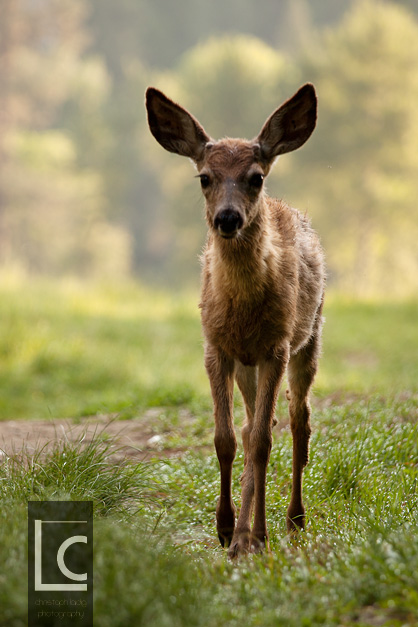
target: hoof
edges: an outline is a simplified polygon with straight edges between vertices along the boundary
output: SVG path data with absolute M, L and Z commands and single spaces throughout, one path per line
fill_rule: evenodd
M 235 507 L 232 501 L 226 505 L 221 503 L 221 499 L 218 502 L 216 514 L 216 526 L 220 543 L 224 547 L 229 547 L 231 543 L 235 527 Z
M 250 549 L 250 533 L 246 534 L 241 534 L 237 538 L 233 540 L 228 552 L 228 558 L 231 560 L 235 560 L 243 556 L 248 554 Z
M 258 554 L 262 553 L 269 548 L 267 536 L 261 540 L 249 532 L 244 532 L 233 538 L 228 553 L 228 557 L 231 561 L 250 554 Z
M 233 529 L 228 530 L 224 529 L 225 530 L 218 530 L 218 536 L 220 543 L 223 548 L 226 548 L 230 546 L 232 541 L 233 535 Z
M 305 526 L 305 516 L 304 512 L 298 515 L 290 515 L 288 514 L 286 518 L 287 530 L 289 534 L 294 534 L 302 530 L 304 530 Z

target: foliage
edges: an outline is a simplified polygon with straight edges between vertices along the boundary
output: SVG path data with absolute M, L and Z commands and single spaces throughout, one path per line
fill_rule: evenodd
M 227 135 L 234 137 L 255 137 L 260 129 L 263 120 L 277 104 L 277 86 L 288 80 L 285 57 L 259 40 L 248 36 L 237 35 L 213 38 L 197 46 L 183 56 L 176 71 L 179 88 L 178 99 L 182 101 L 186 107 L 190 108 L 215 138 Z M 286 92 L 282 87 L 282 97 Z M 258 99 L 254 99 L 254 94 L 258 94 Z M 201 94 L 205 94 L 205 98 L 201 99 Z
M 416 254 L 418 189 L 416 180 L 418 119 L 415 110 L 418 88 L 418 31 L 416 3 L 378 0 L 263 2 L 261 7 L 255 0 L 227 3 L 215 0 L 209 10 L 206 2 L 186 0 L 169 6 L 164 2 L 125 0 L 117 4 L 102 0 L 47 0 L 37 3 L 5 0 L 0 28 L 0 75 L 3 113 L 0 119 L 0 265 L 21 267 L 36 274 L 117 277 L 139 274 L 145 280 L 175 284 L 196 283 L 198 264 L 193 262 L 202 248 L 205 236 L 201 195 L 188 162 L 164 153 L 148 133 L 142 101 L 146 85 L 154 83 L 193 111 L 212 135 L 255 136 L 267 115 L 307 79 L 315 83 L 319 97 L 319 125 L 310 142 L 298 152 L 284 157 L 268 179 L 271 192 L 308 211 L 325 244 L 331 282 L 339 288 L 364 294 L 374 292 L 416 293 L 418 263 Z
M 69 116 L 72 102 L 77 101 L 79 112 L 78 130 L 84 134 L 84 142 L 91 141 L 99 148 L 100 129 L 97 120 L 92 125 L 91 120 L 100 116 L 100 109 L 106 96 L 106 74 L 99 60 L 82 60 L 83 41 L 86 35 L 83 29 L 86 7 L 82 0 L 58 2 L 50 0 L 46 3 L 7 2 L 2 15 L 6 36 L 3 41 L 4 52 L 0 62 L 0 76 L 3 80 L 2 103 L 4 114 L 0 119 L 0 156 L 2 163 L 0 174 L 0 261 L 2 265 L 22 267 L 41 274 L 76 274 L 93 276 L 98 273 L 117 276 L 126 275 L 130 267 L 129 235 L 118 226 L 107 223 L 102 213 L 103 183 L 96 163 L 81 163 L 78 151 L 83 148 L 67 130 L 60 119 L 60 110 L 66 107 Z M 86 115 L 90 120 L 86 135 Z M 85 122 L 82 129 L 80 118 Z
M 295 48 L 295 33 L 301 37 L 306 36 L 314 21 L 323 22 L 335 21 L 344 11 L 344 3 L 340 0 L 314 0 L 309 3 L 305 0 L 283 0 L 279 3 L 263 0 L 261 5 L 251 0 L 213 1 L 210 6 L 203 0 L 179 0 L 174 4 L 168 4 L 162 0 L 124 0 L 116 7 L 111 0 L 90 0 L 91 14 L 89 26 L 93 34 L 92 50 L 104 57 L 111 73 L 119 81 L 123 75 L 123 63 L 125 58 L 140 58 L 150 68 L 174 68 L 178 58 L 211 34 L 250 33 L 273 46 Z M 308 5 L 316 5 L 311 13 Z M 115 21 L 122 27 L 114 28 Z
M 230 626 L 247 625 L 299 627 L 303 625 L 382 625 L 386 626 L 415 625 L 418 608 L 416 562 L 418 558 L 417 534 L 418 498 L 417 400 L 388 402 L 371 398 L 315 412 L 315 427 L 305 485 L 308 524 L 305 532 L 292 539 L 285 535 L 285 514 L 290 488 L 291 435 L 287 430 L 277 435 L 273 446 L 267 481 L 267 511 L 272 553 L 243 559 L 237 564 L 228 563 L 217 539 L 215 529 L 215 508 L 219 484 L 218 469 L 214 456 L 204 457 L 192 450 L 182 458 L 149 463 L 106 464 L 106 446 L 98 439 L 83 456 L 81 444 L 66 444 L 64 457 L 51 453 L 35 451 L 36 466 L 31 465 L 32 456 L 5 460 L 0 466 L 2 509 L 0 513 L 0 547 L 4 566 L 0 575 L 0 625 L 22 627 L 27 619 L 26 577 L 27 565 L 27 499 L 50 493 L 53 479 L 55 494 L 92 499 L 95 505 L 94 540 L 94 619 L 99 625 L 115 627 L 126 625 Z M 234 496 L 238 494 L 243 458 L 239 452 L 234 473 Z M 78 485 L 82 492 L 67 493 L 71 479 Z M 97 477 L 82 487 L 80 476 Z M 102 496 L 105 490 L 110 507 L 103 507 Z M 101 465 L 102 473 L 93 473 L 96 463 Z M 68 463 L 68 473 L 59 472 Z
M 400 8 L 384 3 L 367 1 L 357 3 L 338 28 L 326 32 L 313 60 L 311 52 L 302 65 L 304 76 L 315 83 L 320 97 L 320 114 L 317 132 L 298 159 L 298 173 L 305 183 L 300 191 L 298 181 L 291 181 L 285 190 L 313 214 L 327 251 L 332 280 L 348 291 L 364 292 L 373 285 L 386 292 L 416 292 L 418 285 L 417 225 L 418 187 L 414 172 L 418 169 L 416 146 L 418 139 L 418 121 L 415 104 L 418 99 L 418 74 L 416 70 L 418 58 L 418 23 Z

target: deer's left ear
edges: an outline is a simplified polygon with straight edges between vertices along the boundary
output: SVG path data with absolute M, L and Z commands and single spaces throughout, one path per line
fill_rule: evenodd
M 183 156 L 186 156 L 197 162 L 201 159 L 206 145 L 211 139 L 197 120 L 185 109 L 168 98 L 160 91 L 150 86 L 146 92 L 146 105 L 148 117 L 148 121 L 151 132 L 157 141 L 167 150 Z
M 254 141 L 260 145 L 262 158 L 269 163 L 278 155 L 295 150 L 304 144 L 310 136 L 315 128 L 317 116 L 317 100 L 314 86 L 309 83 L 299 89 L 297 93 L 278 108 L 266 121 L 259 135 Z

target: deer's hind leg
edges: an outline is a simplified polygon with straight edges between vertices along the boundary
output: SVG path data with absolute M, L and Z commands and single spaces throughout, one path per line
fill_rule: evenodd
M 309 443 L 311 432 L 310 420 L 311 410 L 309 400 L 309 393 L 316 374 L 320 349 L 321 323 L 321 317 L 319 314 L 314 332 L 309 341 L 301 350 L 290 358 L 288 366 L 288 378 L 289 388 L 288 392 L 290 423 L 293 441 L 292 486 L 291 501 L 287 511 L 287 526 L 289 533 L 305 526 L 305 510 L 302 495 L 302 476 L 309 457 Z

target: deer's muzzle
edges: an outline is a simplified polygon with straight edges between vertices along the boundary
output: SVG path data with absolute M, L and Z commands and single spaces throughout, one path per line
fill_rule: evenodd
M 239 211 L 232 208 L 227 208 L 220 211 L 216 216 L 214 220 L 214 226 L 221 236 L 225 238 L 231 238 L 235 236 L 238 231 L 242 228 L 244 222 L 242 216 Z

